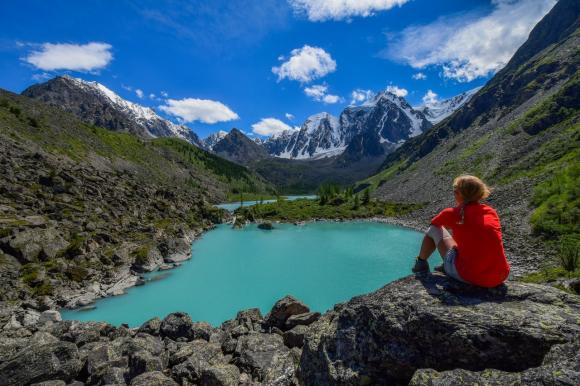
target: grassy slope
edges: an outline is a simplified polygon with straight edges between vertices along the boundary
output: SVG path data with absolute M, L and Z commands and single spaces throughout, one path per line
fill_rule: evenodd
M 350 185 L 356 181 L 367 176 L 379 167 L 382 161 L 382 157 L 364 159 L 347 165 L 340 165 L 336 158 L 326 158 L 318 160 L 293 160 L 274 158 L 270 158 L 258 161 L 250 165 L 250 167 L 276 186 L 282 194 L 309 194 L 315 192 L 320 185 L 326 183 L 335 183 L 344 187 Z
M 525 245 L 551 245 L 544 252 L 555 249 L 548 241 L 556 240 L 563 234 L 580 232 L 578 209 L 580 188 L 578 176 L 580 137 L 580 29 L 575 29 L 563 39 L 548 45 L 536 54 L 526 53 L 525 60 L 515 60 L 486 85 L 467 106 L 422 136 L 410 141 L 388 157 L 379 173 L 359 183 L 360 188 L 371 186 L 381 199 L 408 202 L 430 201 L 427 214 L 450 202 L 450 183 L 457 174 L 468 173 L 480 176 L 495 188 L 492 201 L 506 221 L 507 244 L 511 244 L 516 252 L 526 253 Z M 506 104 L 496 103 L 504 98 Z
M 202 190 L 207 190 L 209 201 L 220 201 L 225 199 L 227 194 L 242 192 L 272 194 L 273 188 L 260 177 L 241 166 L 211 154 L 177 138 L 160 138 L 147 141 L 130 134 L 114 132 L 104 129 L 87 125 L 68 114 L 21 96 L 0 90 L 0 133 L 16 139 L 31 141 L 47 151 L 63 155 L 77 161 L 87 161 L 96 155 L 106 158 L 135 172 L 140 173 L 161 183 L 187 185 Z

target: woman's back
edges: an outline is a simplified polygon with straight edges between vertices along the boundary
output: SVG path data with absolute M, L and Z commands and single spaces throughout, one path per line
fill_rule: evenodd
M 456 268 L 461 277 L 471 283 L 486 287 L 493 287 L 502 283 L 507 277 L 510 269 L 505 254 L 503 246 L 501 227 L 498 215 L 494 209 L 487 205 L 475 202 L 464 205 L 463 217 L 461 213 L 461 207 L 447 208 L 432 220 L 432 224 L 443 226 L 452 231 L 454 240 L 457 244 L 458 254 L 456 261 Z

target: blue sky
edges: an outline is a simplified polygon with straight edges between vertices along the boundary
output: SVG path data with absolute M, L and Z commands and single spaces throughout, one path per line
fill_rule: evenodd
M 422 104 L 426 94 L 446 98 L 483 84 L 507 62 L 535 24 L 554 4 L 556 0 L 465 0 L 461 1 L 395 0 L 255 0 L 175 1 L 55 1 L 5 0 L 0 15 L 0 87 L 18 93 L 31 84 L 62 74 L 98 81 L 128 100 L 155 108 L 161 115 L 186 124 L 202 137 L 212 132 L 237 127 L 245 131 L 265 134 L 300 125 L 309 115 L 323 111 L 337 115 L 350 103 L 362 103 L 371 93 L 390 87 L 414 105 Z

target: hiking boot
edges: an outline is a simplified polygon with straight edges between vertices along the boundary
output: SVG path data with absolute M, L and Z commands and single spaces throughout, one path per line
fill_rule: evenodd
M 427 261 L 419 258 L 417 256 L 416 261 L 414 267 L 412 268 L 412 272 L 415 273 L 428 273 L 429 271 L 429 265 Z

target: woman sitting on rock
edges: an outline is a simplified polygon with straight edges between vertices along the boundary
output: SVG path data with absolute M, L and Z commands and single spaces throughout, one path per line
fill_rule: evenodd
M 437 268 L 456 280 L 484 287 L 494 287 L 499 285 L 507 279 L 510 269 L 504 251 L 499 217 L 495 210 L 489 206 L 478 202 L 489 196 L 490 191 L 483 181 L 474 176 L 463 175 L 456 178 L 453 183 L 454 193 L 457 206 L 453 208 L 446 208 L 433 218 L 423 240 L 419 255 L 413 268 L 414 273 L 429 272 L 429 266 L 427 260 L 437 247 L 444 262 L 443 266 Z

